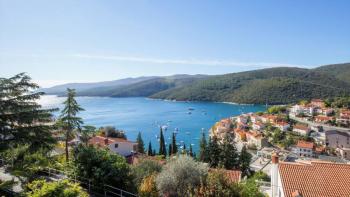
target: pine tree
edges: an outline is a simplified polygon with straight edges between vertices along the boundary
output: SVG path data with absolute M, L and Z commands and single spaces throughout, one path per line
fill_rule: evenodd
M 11 145 L 13 147 L 21 146 L 28 143 L 30 151 L 35 151 L 39 149 L 48 149 L 53 148 L 55 141 L 51 133 L 53 129 L 52 122 L 52 114 L 56 109 L 42 109 L 40 105 L 36 101 L 45 93 L 41 92 L 33 92 L 40 87 L 31 81 L 30 77 L 24 73 L 20 73 L 10 78 L 0 78 L 0 149 L 5 150 L 9 149 Z
M 249 168 L 252 156 L 247 152 L 246 146 L 243 146 L 243 147 L 240 154 L 239 159 L 240 168 L 242 173 L 242 176 L 249 175 L 249 169 L 251 168 Z
M 208 149 L 208 161 L 211 167 L 217 167 L 219 165 L 220 159 L 220 155 L 221 151 L 216 137 L 212 137 L 214 138 L 209 138 Z
M 178 152 L 177 147 L 176 140 L 176 136 L 174 132 L 173 131 L 172 138 L 172 147 L 171 145 L 172 149 L 171 150 L 172 154 L 176 154 Z
M 239 167 L 239 156 L 236 149 L 235 144 L 232 138 L 228 136 L 224 139 L 224 141 L 220 146 L 221 151 L 220 152 L 220 165 L 229 170 L 234 169 Z
M 160 128 L 160 138 L 159 151 L 159 155 L 164 155 L 162 156 L 166 157 L 166 149 L 164 137 L 162 128 Z
M 207 162 L 208 161 L 207 150 L 207 143 L 206 138 L 204 133 L 202 133 L 202 136 L 200 142 L 199 160 L 203 162 Z
M 150 141 L 149 143 L 147 153 L 148 156 L 152 156 L 153 154 L 152 150 L 153 151 L 152 149 L 152 145 Z
M 72 134 L 74 129 L 79 129 L 80 131 L 81 125 L 83 123 L 82 119 L 76 115 L 80 112 L 84 110 L 84 109 L 80 107 L 80 106 L 75 99 L 76 94 L 74 89 L 69 89 L 68 87 L 67 92 L 67 98 L 65 102 L 64 100 L 64 107 L 62 111 L 61 112 L 60 119 L 64 125 L 64 129 L 66 133 L 65 136 L 65 147 L 66 159 L 67 163 L 69 161 L 69 157 L 68 144 L 69 138 Z
M 137 140 L 136 140 L 138 144 L 138 152 L 141 153 L 145 153 L 144 147 L 144 143 L 141 135 L 141 132 L 139 132 L 137 138 Z

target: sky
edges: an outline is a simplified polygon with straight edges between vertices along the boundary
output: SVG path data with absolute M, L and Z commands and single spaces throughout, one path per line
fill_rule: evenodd
M 56 1 L 36 0 L 0 0 L 0 77 L 9 77 L 20 72 L 26 72 L 40 85 L 44 87 L 70 82 L 88 82 L 112 80 L 129 77 L 146 76 L 159 76 L 177 74 L 222 74 L 264 68 L 282 66 L 293 66 L 309 68 L 327 64 L 350 62 L 350 0 L 295 0 L 291 1 L 269 0 L 222 0 L 218 1 L 206 0 L 180 0 L 176 1 L 152 0 L 63 0 Z

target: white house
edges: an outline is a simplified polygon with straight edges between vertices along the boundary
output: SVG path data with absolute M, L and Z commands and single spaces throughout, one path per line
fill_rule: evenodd
M 265 128 L 265 125 L 263 123 L 259 122 L 255 122 L 254 124 L 253 122 L 252 128 L 255 130 L 261 130 Z
M 239 115 L 241 116 L 237 117 L 237 123 L 246 124 L 248 121 L 248 116 L 243 115 Z
M 89 141 L 89 144 L 92 145 L 99 147 L 103 147 L 107 148 L 113 152 L 117 153 L 123 156 L 129 156 L 137 152 L 137 143 L 129 141 L 125 139 L 121 138 L 113 138 L 109 137 L 95 136 L 96 137 L 92 137 Z
M 308 125 L 297 124 L 293 126 L 293 132 L 298 133 L 300 135 L 309 135 L 310 131 L 311 131 L 310 127 L 306 126 Z
M 290 127 L 290 125 L 286 122 L 280 121 L 282 122 L 277 122 L 273 125 L 278 128 L 282 131 L 287 131 Z
M 269 197 L 323 197 L 327 196 L 346 197 L 350 196 L 350 164 L 345 164 L 316 161 L 308 161 L 286 162 L 279 162 L 278 154 L 272 154 L 271 175 L 271 193 L 269 193 Z
M 299 140 L 297 144 L 297 145 L 292 148 L 292 152 L 296 154 L 301 157 L 314 157 L 314 148 L 315 146 L 313 142 L 309 142 L 301 140 Z

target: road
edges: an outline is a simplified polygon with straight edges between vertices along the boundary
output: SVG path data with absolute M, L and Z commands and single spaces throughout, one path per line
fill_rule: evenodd
M 307 124 L 311 126 L 322 126 L 325 131 L 330 130 L 336 130 L 340 131 L 349 132 L 350 134 L 350 129 L 348 128 L 338 127 L 324 124 L 320 123 L 317 123 L 305 120 L 294 116 L 290 116 L 290 118 L 296 121 L 301 122 Z

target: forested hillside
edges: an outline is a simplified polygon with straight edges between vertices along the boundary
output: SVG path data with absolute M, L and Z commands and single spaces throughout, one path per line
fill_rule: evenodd
M 152 98 L 170 99 L 179 100 L 221 101 L 243 103 L 262 103 L 277 104 L 295 102 L 301 99 L 322 98 L 326 98 L 350 93 L 350 84 L 340 79 L 335 76 L 324 71 L 322 72 L 315 70 L 296 68 L 273 68 L 216 76 L 200 81 L 194 83 L 189 86 L 168 90 L 152 95 Z
M 148 97 L 160 99 L 196 101 L 220 101 L 253 104 L 263 104 L 267 103 L 272 104 L 278 104 L 295 102 L 302 99 L 321 98 L 327 98 L 337 96 L 350 95 L 350 64 L 325 65 L 314 69 L 309 69 L 285 67 L 273 68 L 212 76 L 200 75 L 177 75 L 166 77 L 136 78 L 125 80 L 117 80 L 118 83 L 110 86 L 95 86 L 91 88 L 77 90 L 77 95 L 82 96 L 98 96 L 121 97 Z M 49 94 L 53 90 L 48 89 Z

